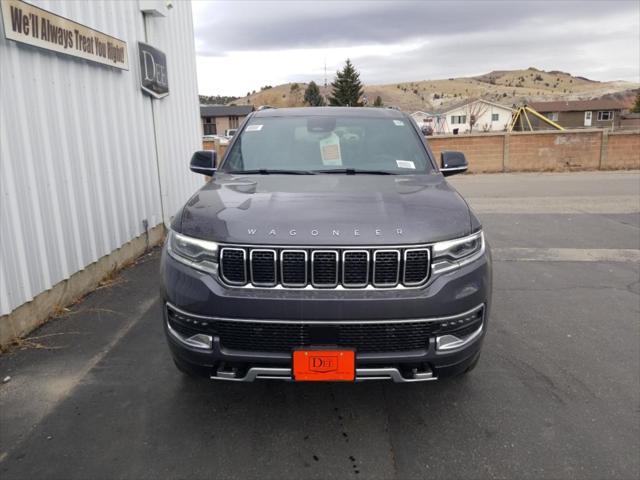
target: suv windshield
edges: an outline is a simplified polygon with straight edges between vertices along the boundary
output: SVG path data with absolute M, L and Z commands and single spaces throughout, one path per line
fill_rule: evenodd
M 224 172 L 247 173 L 377 173 L 404 174 L 427 173 L 433 171 L 426 152 L 409 120 L 388 118 L 317 116 L 289 116 L 285 117 L 253 117 L 239 135 L 220 170 Z

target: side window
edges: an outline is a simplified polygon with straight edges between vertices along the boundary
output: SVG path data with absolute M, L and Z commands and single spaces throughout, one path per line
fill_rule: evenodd
M 492 113 L 492 117 L 491 118 L 492 122 L 500 121 L 499 120 L 499 114 L 497 113 Z
M 611 111 L 600 111 L 598 112 L 597 113 L 597 120 L 600 121 L 608 121 L 612 119 L 613 117 L 613 112 Z

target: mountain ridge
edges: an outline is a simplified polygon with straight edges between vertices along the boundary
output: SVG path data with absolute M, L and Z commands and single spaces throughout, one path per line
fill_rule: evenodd
M 506 105 L 555 100 L 581 100 L 601 97 L 607 95 L 615 95 L 622 100 L 631 103 L 640 84 L 622 81 L 597 81 L 558 70 L 546 71 L 533 67 L 522 70 L 494 70 L 484 74 L 466 77 L 453 77 L 446 79 L 424 80 L 377 85 L 363 85 L 368 104 L 372 104 L 377 96 L 381 97 L 385 106 L 393 106 L 405 111 L 434 111 L 442 109 L 466 99 L 479 98 Z M 251 104 L 256 107 L 263 105 L 278 107 L 304 106 L 304 90 L 308 84 L 300 82 L 290 82 L 257 91 L 233 101 L 228 104 L 243 105 Z M 321 93 L 326 97 L 332 91 L 329 83 L 326 87 L 319 85 Z

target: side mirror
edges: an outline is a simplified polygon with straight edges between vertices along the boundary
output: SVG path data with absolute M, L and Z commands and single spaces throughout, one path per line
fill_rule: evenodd
M 467 171 L 468 167 L 468 163 L 465 156 L 462 152 L 450 151 L 443 151 L 441 154 L 441 166 L 440 171 L 444 176 L 448 176 L 460 173 Z
M 215 151 L 209 150 L 204 150 L 202 151 L 197 151 L 192 155 L 190 163 L 190 169 L 192 172 L 210 176 L 214 175 L 216 168 L 216 162 L 217 156 Z

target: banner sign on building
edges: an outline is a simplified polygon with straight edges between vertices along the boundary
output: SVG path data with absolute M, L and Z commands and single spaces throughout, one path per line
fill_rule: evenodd
M 141 87 L 143 91 L 156 98 L 163 98 L 169 94 L 168 76 L 166 56 L 163 52 L 150 45 L 138 41 L 139 56 L 141 75 Z
M 0 0 L 5 38 L 59 53 L 65 54 L 125 70 L 129 70 L 128 54 L 126 42 L 53 13 L 20 0 Z

